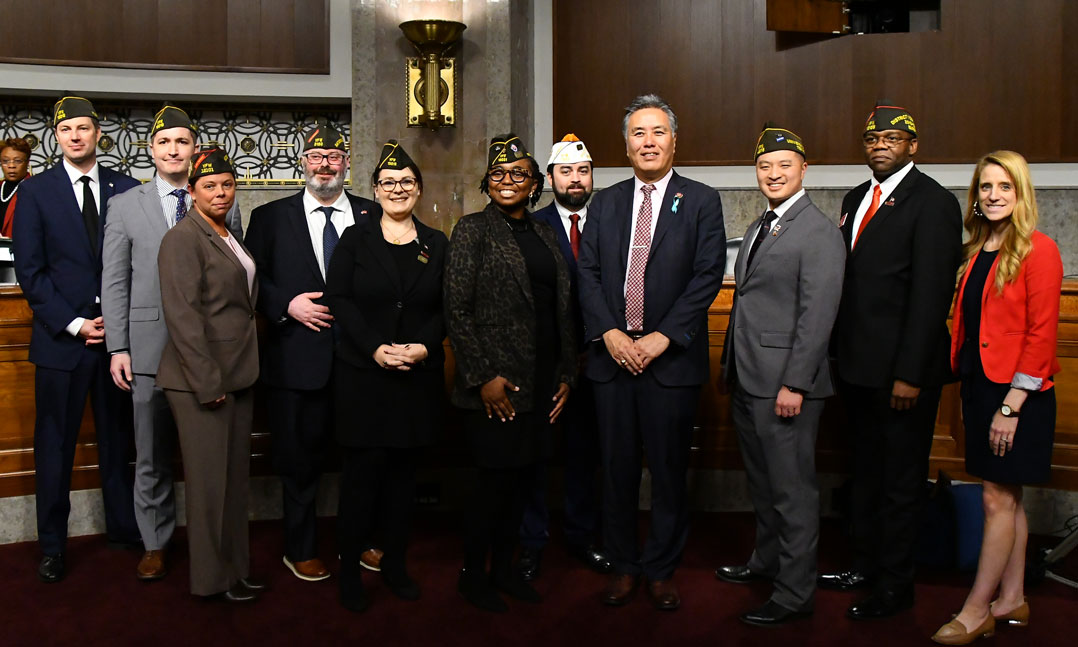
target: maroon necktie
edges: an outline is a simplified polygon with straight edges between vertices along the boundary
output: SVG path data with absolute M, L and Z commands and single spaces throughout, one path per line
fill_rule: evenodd
M 578 213 L 571 213 L 569 217 L 571 224 L 569 239 L 572 252 L 575 260 L 579 258 L 579 249 L 581 233 L 579 227 L 579 223 L 580 217 Z
M 637 219 L 633 237 L 625 290 L 626 300 L 626 322 L 628 331 L 643 331 L 645 272 L 649 254 L 652 234 L 652 208 L 651 193 L 656 189 L 652 183 L 641 187 L 643 197 Z

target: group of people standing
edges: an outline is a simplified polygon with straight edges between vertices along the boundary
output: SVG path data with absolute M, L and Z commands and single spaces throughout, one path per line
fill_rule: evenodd
M 370 605 L 362 571 L 378 569 L 387 588 L 401 599 L 418 600 L 421 586 L 407 573 L 407 551 L 417 458 L 441 428 L 445 336 L 454 348 L 453 404 L 462 409 L 466 443 L 476 468 L 474 488 L 465 503 L 464 562 L 457 588 L 468 602 L 492 612 L 508 610 L 502 595 L 532 603 L 547 526 L 545 490 L 555 422 L 566 431 L 566 538 L 571 554 L 608 578 L 600 600 L 615 607 L 629 603 L 642 579 L 654 607 L 671 611 L 681 604 L 674 577 L 688 534 L 686 474 L 701 385 L 709 380 L 707 311 L 722 285 L 727 242 L 719 192 L 673 172 L 678 118 L 660 96 L 643 94 L 628 106 L 621 127 L 634 176 L 592 195 L 591 156 L 572 134 L 554 145 L 545 171 L 513 132 L 492 137 L 480 190 L 491 199 L 483 211 L 461 217 L 449 239 L 413 215 L 424 186 L 420 169 L 395 139 L 384 144 L 371 180 L 375 202 L 343 191 L 349 158 L 343 135 L 320 123 L 303 136 L 304 191 L 253 210 L 245 239 L 235 204 L 236 173 L 225 150 L 197 147 L 197 129 L 184 110 L 168 105 L 157 114 L 149 140 L 157 175 L 145 185 L 96 164 L 97 116 L 88 100 L 66 96 L 55 105 L 53 122 L 64 162 L 25 182 L 14 218 L 17 274 L 35 317 L 30 360 L 37 365 L 35 447 L 41 580 L 63 578 L 70 474 L 82 407 L 93 396 L 109 541 L 143 548 L 138 578 L 164 577 L 175 520 L 172 468 L 176 430 L 184 460 L 192 593 L 249 602 L 266 587 L 250 577 L 246 516 L 254 382 L 262 381 L 284 511 L 283 564 L 298 578 L 315 582 L 331 575 L 317 551 L 315 497 L 329 447 L 338 447 L 342 465 L 338 517 L 340 603 L 355 612 Z M 717 568 L 716 577 L 734 583 L 770 579 L 774 592 L 763 605 L 739 616 L 749 625 L 777 625 L 811 614 L 817 587 L 871 590 L 847 612 L 855 620 L 890 616 L 913 604 L 913 552 L 919 503 L 942 385 L 961 376 L 968 472 L 985 478 L 986 534 L 976 583 L 960 615 L 932 638 L 958 645 L 994 631 L 995 622 L 1029 622 L 1021 587 L 1026 531 L 1020 484 L 1047 480 L 1055 412 L 1052 382 L 1062 265 L 1054 242 L 1035 230 L 1038 212 L 1026 163 L 1006 150 L 983 157 L 971 182 L 963 246 L 961 210 L 955 197 L 913 165 L 918 133 L 908 110 L 884 104 L 875 106 L 861 134 L 872 178 L 846 195 L 838 227 L 814 206 L 802 185 L 807 170 L 805 145 L 794 132 L 768 122 L 757 140 L 754 168 L 768 209 L 747 228 L 735 265 L 735 294 L 721 362 L 757 519 L 755 550 L 744 564 Z M 838 392 L 849 415 L 854 462 L 853 563 L 840 573 L 816 574 L 819 500 L 813 451 L 824 400 Z M 642 544 L 637 533 L 642 461 L 651 473 L 650 529 Z M 134 489 L 126 478 L 126 438 L 133 424 L 137 457 Z M 554 204 L 533 214 L 546 180 L 553 186 Z M 946 322 L 962 266 L 952 337 Z M 259 356 L 255 312 L 266 322 Z M 590 487 L 601 470 L 601 507 Z

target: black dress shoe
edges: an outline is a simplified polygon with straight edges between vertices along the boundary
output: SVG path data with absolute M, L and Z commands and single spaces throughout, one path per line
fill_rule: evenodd
M 613 568 L 612 563 L 607 556 L 594 545 L 570 545 L 567 549 L 568 554 L 595 572 L 602 574 L 607 574 L 611 572 Z
M 861 620 L 883 618 L 892 616 L 904 610 L 912 608 L 914 600 L 912 588 L 891 589 L 875 591 L 853 605 L 847 610 L 847 616 L 853 619 Z
M 512 572 L 500 573 L 494 572 L 491 576 L 491 583 L 494 587 L 512 598 L 522 601 L 532 603 L 537 603 L 541 602 L 541 597 L 537 591 L 525 580 L 521 574 Z
M 495 613 L 503 613 L 508 611 L 508 606 L 500 597 L 481 571 L 468 569 L 462 569 L 458 581 L 458 592 L 472 605 L 483 610 Z
M 63 554 L 52 555 L 44 555 L 39 563 L 38 574 L 40 580 L 46 583 L 56 583 L 63 579 L 65 575 L 65 563 Z
M 222 598 L 227 601 L 232 603 L 251 602 L 257 599 L 257 595 L 255 591 L 247 588 L 240 583 L 237 583 L 229 590 L 222 594 Z
M 415 601 L 419 599 L 421 595 L 421 591 L 417 582 L 406 574 L 408 573 L 404 569 L 392 568 L 387 566 L 383 560 L 381 573 L 384 582 L 389 590 L 398 598 L 409 601 Z
M 820 574 L 817 578 L 818 587 L 823 589 L 845 591 L 867 587 L 871 582 L 870 578 L 860 571 L 852 570 L 854 571 L 846 571 Z
M 760 608 L 740 615 L 739 619 L 744 623 L 755 626 L 768 627 L 778 626 L 790 621 L 808 617 L 812 615 L 812 611 L 796 611 L 788 609 L 770 600 Z
M 254 592 L 261 592 L 267 590 L 268 586 L 263 582 L 249 577 L 247 578 L 240 578 L 239 583 L 242 587 Z
M 541 564 L 542 552 L 542 548 L 533 548 L 523 547 L 520 552 L 519 559 L 517 565 L 517 571 L 522 579 L 526 582 L 534 581 L 538 576 Z
M 715 576 L 720 580 L 731 583 L 742 584 L 758 580 L 767 579 L 763 575 L 753 572 L 747 565 L 739 565 L 735 566 L 722 566 L 715 570 Z

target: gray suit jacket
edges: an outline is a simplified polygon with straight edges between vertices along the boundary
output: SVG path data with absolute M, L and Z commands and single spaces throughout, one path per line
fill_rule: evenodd
M 137 374 L 155 375 L 168 334 L 161 313 L 161 299 L 158 270 L 158 254 L 161 241 L 172 225 L 164 217 L 155 181 L 151 180 L 134 189 L 115 196 L 108 203 L 109 216 L 104 229 L 101 305 L 105 328 L 107 350 L 111 353 L 127 350 L 131 354 L 132 370 Z M 226 220 L 229 230 L 242 241 L 242 224 L 238 207 L 235 203 Z
M 735 362 L 738 383 L 752 396 L 774 398 L 783 385 L 803 391 L 808 398 L 824 398 L 834 393 L 827 356 L 828 343 L 840 300 L 846 252 L 840 231 L 805 195 L 792 205 L 761 244 L 750 266 L 746 266 L 749 249 L 762 218 L 757 218 L 748 228 L 738 256 L 735 272 L 736 290 L 723 352 L 723 373 L 730 380 L 730 363 Z

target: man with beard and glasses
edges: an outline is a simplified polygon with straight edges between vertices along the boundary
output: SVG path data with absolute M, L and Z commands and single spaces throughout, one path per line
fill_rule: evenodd
M 369 217 L 379 218 L 382 210 L 376 203 L 344 192 L 343 185 L 350 163 L 343 134 L 320 122 L 305 135 L 301 159 L 307 187 L 301 192 L 254 209 L 245 242 L 257 265 L 260 290 L 257 308 L 267 319 L 262 359 L 261 381 L 266 388 L 266 405 L 273 445 L 273 467 L 281 478 L 284 516 L 284 563 L 299 579 L 314 581 L 329 578 L 329 572 L 316 553 L 316 494 L 326 450 L 333 433 L 330 384 L 334 349 L 333 314 L 322 302 L 326 271 L 338 239 L 346 228 Z
M 588 567 L 600 573 L 609 573 L 611 562 L 596 546 L 598 515 L 596 500 L 595 476 L 599 461 L 594 402 L 589 382 L 582 380 L 579 389 L 569 401 L 562 417 L 565 445 L 564 488 L 565 493 L 563 530 L 569 554 Z M 587 205 L 593 191 L 592 159 L 584 143 L 572 133 L 553 145 L 547 167 L 547 177 L 556 198 L 550 205 L 533 213 L 533 217 L 550 225 L 556 233 L 561 251 L 569 267 L 575 332 L 581 348 L 585 347 L 583 324 L 577 304 L 577 260 L 580 240 L 587 218 Z M 539 464 L 536 469 L 532 491 L 526 505 L 521 530 L 521 550 L 518 568 L 526 582 L 538 577 L 543 549 L 548 539 L 547 464 Z M 581 372 L 586 355 L 580 354 Z
M 155 385 L 155 378 L 168 335 L 162 311 L 157 257 L 163 236 L 187 215 L 193 201 L 188 190 L 190 162 L 197 149 L 197 130 L 187 112 L 168 104 L 155 115 L 150 134 L 150 150 L 156 171 L 154 179 L 109 201 L 110 218 L 104 226 L 102 285 L 102 308 L 112 379 L 118 388 L 132 394 L 136 456 L 134 500 L 136 517 L 145 550 L 135 572 L 142 581 L 161 579 L 167 572 L 166 554 L 176 523 L 172 467 L 176 454 L 176 426 L 163 390 Z M 226 216 L 226 226 L 234 236 L 242 237 L 240 212 L 235 203 Z

